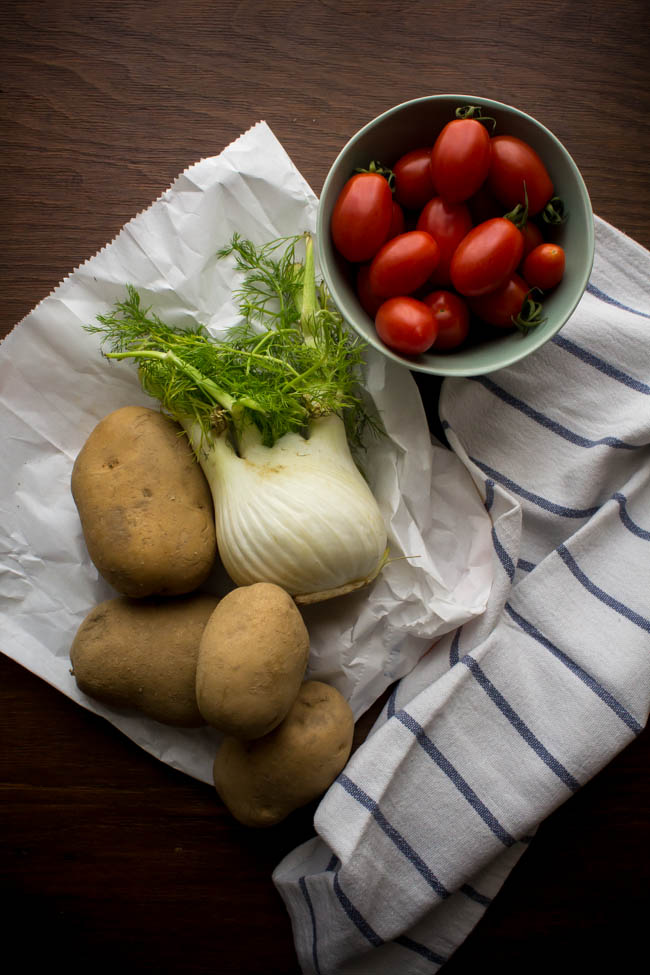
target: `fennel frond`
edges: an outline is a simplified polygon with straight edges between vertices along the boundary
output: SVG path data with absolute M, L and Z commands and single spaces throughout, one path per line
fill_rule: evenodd
M 185 329 L 168 327 L 150 308 L 144 306 L 136 289 L 128 284 L 126 298 L 116 303 L 110 314 L 97 316 L 97 324 L 86 326 L 87 331 L 102 334 L 102 350 L 109 359 L 133 359 L 137 365 L 142 386 L 173 418 L 193 421 L 206 435 L 228 428 L 236 444 L 244 428 L 252 422 L 259 430 L 262 443 L 270 447 L 289 431 L 308 435 L 310 419 L 335 414 L 343 418 L 351 447 L 361 446 L 366 429 L 376 432 L 380 425 L 364 398 L 360 385 L 363 365 L 363 345 L 351 335 L 323 285 L 317 286 L 314 274 L 312 238 L 307 234 L 279 239 L 259 247 L 235 234 L 229 245 L 218 252 L 219 259 L 234 254 L 236 268 L 242 275 L 241 287 L 235 292 L 244 323 L 230 328 L 221 340 L 214 340 L 202 325 Z M 304 260 L 298 260 L 297 247 L 304 244 Z

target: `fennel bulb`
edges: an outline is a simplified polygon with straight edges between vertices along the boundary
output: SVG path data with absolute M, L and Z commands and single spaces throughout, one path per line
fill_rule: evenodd
M 240 586 L 260 581 L 273 582 L 295 596 L 298 602 L 315 602 L 364 586 L 379 572 L 386 558 L 386 528 L 374 497 L 355 464 L 348 445 L 343 422 L 334 413 L 310 422 L 308 439 L 289 431 L 268 448 L 254 434 L 245 438 L 238 454 L 233 450 L 224 433 L 208 442 L 196 424 L 183 422 L 213 493 L 219 553 L 227 573 Z
M 262 581 L 278 584 L 301 602 L 315 602 L 359 588 L 377 576 L 387 558 L 387 532 L 378 504 L 356 465 L 349 447 L 361 445 L 363 429 L 378 429 L 359 392 L 363 347 L 347 330 L 323 287 L 316 287 L 312 241 L 310 235 L 274 241 L 259 249 L 237 237 L 218 256 L 236 255 L 237 268 L 245 274 L 239 297 L 245 324 L 230 329 L 224 340 L 214 341 L 201 326 L 193 330 L 172 329 L 141 306 L 138 293 L 129 285 L 127 300 L 86 330 L 102 333 L 111 350 L 103 353 L 110 359 L 134 358 L 142 385 L 184 428 L 210 485 L 214 502 L 217 544 L 224 567 L 237 586 Z M 304 264 L 296 260 L 295 246 L 304 239 Z

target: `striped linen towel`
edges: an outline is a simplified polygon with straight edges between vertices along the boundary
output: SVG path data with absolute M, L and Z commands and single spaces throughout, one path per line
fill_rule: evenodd
M 596 218 L 596 256 L 590 284 L 571 320 L 553 340 L 523 362 L 488 376 L 443 382 L 439 413 L 451 446 L 470 472 L 492 518 L 496 579 L 486 613 L 443 638 L 395 688 L 371 733 L 321 801 L 315 815 L 316 837 L 294 850 L 277 867 L 273 877 L 291 916 L 298 958 L 305 974 L 435 973 L 471 931 L 533 837 L 538 824 L 611 760 L 645 726 L 650 700 L 650 253 L 603 221 Z

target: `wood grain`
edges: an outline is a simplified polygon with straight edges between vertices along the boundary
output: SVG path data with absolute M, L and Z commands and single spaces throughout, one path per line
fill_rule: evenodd
M 221 149 L 259 119 L 265 119 L 317 193 L 338 150 L 362 124 L 397 102 L 435 92 L 477 93 L 517 105 L 543 122 L 565 143 L 583 173 L 596 213 L 648 247 L 650 242 L 648 17 L 644 0 L 550 0 L 546 4 L 500 0 L 491 3 L 343 0 L 248 2 L 110 2 L 11 0 L 3 5 L 0 80 L 2 183 L 0 336 L 6 334 L 71 271 L 114 237 L 125 222 L 150 204 L 186 166 Z M 5 952 L 15 948 L 32 969 L 60 961 L 71 975 L 81 971 L 196 975 L 297 974 L 288 915 L 271 881 L 271 871 L 284 854 L 312 834 L 311 807 L 269 832 L 245 831 L 230 820 L 211 789 L 155 761 L 104 721 L 85 711 L 6 657 L 0 657 L 0 774 L 2 801 L 0 892 L 6 904 Z M 532 968 L 541 956 L 546 972 L 621 970 L 626 950 L 642 946 L 634 915 L 644 902 L 648 884 L 648 732 L 644 733 L 588 785 L 550 817 L 479 926 L 444 969 L 451 975 L 488 967 L 506 973 Z M 432 425 L 436 423 L 436 382 L 417 377 Z M 370 717 L 358 725 L 357 742 L 367 733 Z

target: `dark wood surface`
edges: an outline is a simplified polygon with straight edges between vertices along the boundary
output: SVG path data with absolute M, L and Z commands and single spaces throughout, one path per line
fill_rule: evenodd
M 543 121 L 564 141 L 584 175 L 596 213 L 650 247 L 648 10 L 644 0 L 468 3 L 347 0 L 300 2 L 69 2 L 5 2 L 0 71 L 3 146 L 0 335 L 4 335 L 73 268 L 92 255 L 190 163 L 220 150 L 261 117 L 266 120 L 317 193 L 340 146 L 365 122 L 400 100 L 438 92 L 477 93 L 516 105 Z M 284 854 L 312 834 L 310 807 L 271 831 L 248 831 L 231 822 L 212 789 L 171 770 L 141 751 L 109 724 L 85 711 L 7 657 L 0 655 L 0 894 L 3 898 L 4 950 L 29 971 L 60 963 L 68 971 L 210 975 L 298 972 L 288 917 L 271 881 L 271 871 Z M 635 912 L 647 907 L 650 744 L 647 731 L 547 821 L 483 920 L 445 968 L 445 972 L 617 971 L 630 950 L 646 950 Z M 435 418 L 435 384 L 418 377 L 428 411 Z M 362 740 L 369 722 L 361 720 L 356 741 Z

